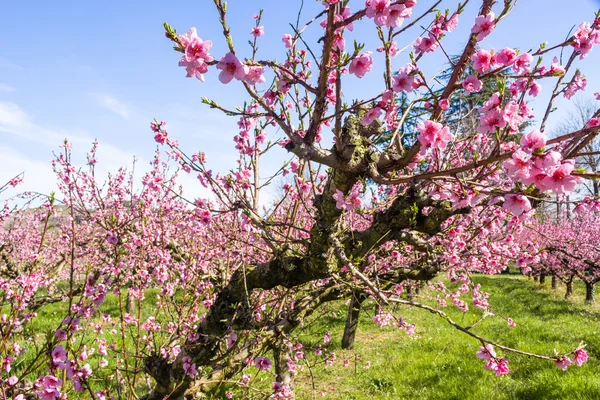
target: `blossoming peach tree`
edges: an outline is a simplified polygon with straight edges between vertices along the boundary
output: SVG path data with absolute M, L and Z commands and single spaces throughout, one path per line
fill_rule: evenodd
M 523 246 L 527 246 L 529 253 L 535 255 L 536 262 L 526 266 L 522 272 L 543 278 L 547 275 L 553 279 L 554 288 L 558 279 L 566 284 L 565 299 L 573 294 L 573 281 L 576 277 L 584 283 L 586 291 L 585 301 L 592 304 L 595 300 L 596 283 L 600 280 L 600 265 L 599 261 L 600 239 L 599 235 L 600 231 L 598 213 L 600 209 L 600 201 L 587 197 L 577 204 L 573 211 L 567 211 L 559 215 L 558 220 L 546 219 L 532 221 L 531 227 L 526 234 L 519 238 Z
M 551 139 L 543 133 L 557 98 L 585 89 L 587 79 L 576 66 L 600 41 L 600 16 L 580 25 L 566 41 L 521 52 L 509 46 L 497 51 L 485 47 L 485 39 L 514 10 L 516 1 L 466 1 L 449 10 L 438 11 L 439 1 L 417 13 L 415 0 L 323 1 L 321 12 L 303 26 L 298 21 L 281 40 L 282 60 L 261 59 L 258 46 L 268 32 L 261 24 L 262 10 L 249 28 L 249 50 L 236 47 L 227 18 L 227 3 L 213 0 L 229 52 L 213 57 L 211 40 L 202 39 L 194 27 L 182 35 L 165 23 L 166 37 L 172 41 L 188 77 L 240 85 L 249 97 L 231 109 L 203 96 L 205 105 L 236 119 L 239 132 L 232 138 L 240 159 L 228 174 L 213 174 L 207 154 L 183 152 L 163 121 L 150 124 L 155 138 L 177 170 L 158 154 L 136 193 L 132 176 L 122 169 L 103 186 L 95 180 L 95 146 L 84 170 L 72 165 L 68 142 L 54 164 L 63 197 L 63 216 L 58 218 L 53 196 L 40 211 L 2 214 L 4 227 L 1 252 L 8 273 L 0 275 L 2 392 L 5 397 L 57 399 L 81 393 L 94 398 L 184 399 L 212 392 L 228 397 L 257 395 L 277 399 L 294 398 L 293 378 L 308 362 L 334 363 L 337 356 L 326 348 L 332 336 L 327 331 L 312 360 L 295 333 L 330 301 L 348 305 L 342 346 L 352 348 L 363 302 L 376 303 L 374 322 L 413 333 L 418 327 L 400 316 L 404 306 L 435 314 L 481 347 L 473 351 L 495 375 L 507 374 L 510 353 L 556 363 L 559 368 L 586 362 L 588 355 L 580 343 L 568 343 L 561 354 L 536 354 L 491 340 L 452 320 L 443 309 L 451 306 L 468 313 L 470 305 L 491 315 L 485 289 L 471 280 L 471 273 L 498 274 L 512 263 L 524 268 L 539 261 L 538 251 L 517 238 L 548 194 L 565 196 L 593 174 L 574 167 L 579 153 L 598 135 L 600 109 L 585 128 Z M 38 319 L 37 304 L 68 303 L 61 321 L 45 337 L 27 336 Z M 465 47 L 456 59 L 448 56 L 445 46 L 467 7 L 478 7 L 478 17 L 470 22 Z M 187 202 L 178 194 L 177 175 L 194 174 L 212 197 Z M 347 44 L 356 23 L 375 31 L 381 43 L 374 53 L 359 43 Z M 451 70 L 445 78 L 425 75 L 426 60 L 434 52 L 444 53 Z M 344 95 L 380 64 L 384 74 L 379 88 L 363 87 L 360 99 Z M 534 117 L 528 103 L 547 81 L 553 91 L 541 114 Z M 289 158 L 273 171 L 265 168 L 265 155 L 274 152 Z M 266 393 L 254 384 L 258 375 L 268 375 L 273 384 Z M 398 49 L 397 38 L 412 34 L 416 38 L 409 49 Z M 262 200 L 273 185 L 281 187 L 274 202 Z M 142 306 L 146 296 L 156 300 L 151 314 Z M 452 105 L 464 98 L 474 99 L 467 108 Z M 418 292 L 427 291 L 432 301 L 419 301 Z M 477 96 L 490 86 L 496 89 L 490 96 Z M 320 39 L 311 43 L 310 32 L 316 31 Z

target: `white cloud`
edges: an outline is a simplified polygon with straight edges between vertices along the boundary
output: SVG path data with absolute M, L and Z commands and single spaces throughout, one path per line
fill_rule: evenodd
M 5 93 L 9 93 L 14 91 L 15 89 L 15 88 L 5 83 L 0 82 L 0 92 Z
M 11 62 L 3 58 L 0 58 L 0 68 L 24 70 L 24 67 L 21 66 Z
M 9 130 L 21 128 L 29 124 L 28 117 L 27 115 L 17 104 L 9 102 L 0 102 L 0 130 Z
M 117 99 L 109 95 L 104 94 L 100 93 L 90 93 L 90 96 L 94 97 L 99 105 L 119 115 L 124 118 L 129 118 L 129 111 L 128 107 Z
M 29 158 L 24 154 L 13 148 L 0 146 L 0 159 L 4 160 L 0 166 L 0 186 L 1 186 L 20 173 L 24 173 L 24 181 L 17 188 L 8 190 L 1 196 L 3 198 L 27 191 L 47 194 L 57 190 L 56 179 L 51 167 L 50 162 L 44 162 L 40 160 L 34 160 Z
M 10 102 L 0 102 L 0 161 L 0 186 L 21 172 L 25 173 L 23 184 L 11 190 L 12 194 L 29 191 L 47 194 L 52 191 L 57 191 L 56 177 L 51 168 L 52 151 L 56 152 L 66 137 L 73 145 L 73 164 L 80 166 L 85 165 L 86 161 L 85 154 L 89 150 L 94 139 L 84 132 L 74 132 L 40 125 L 29 116 L 27 112 L 14 103 Z M 99 142 L 97 156 L 96 176 L 99 183 L 103 183 L 109 174 L 115 172 L 122 167 L 132 170 L 134 154 L 123 150 L 104 142 Z M 202 186 L 193 174 L 188 175 L 182 172 L 178 181 L 182 185 L 184 197 L 192 201 L 198 197 L 211 197 L 210 191 Z M 135 179 L 137 190 L 141 182 L 141 177 L 150 170 L 149 162 L 142 157 L 136 156 Z M 19 142 L 11 139 L 5 140 L 8 135 L 20 139 L 21 143 L 16 147 Z M 10 194 L 3 194 L 0 199 L 10 196 Z M 27 147 L 27 142 L 36 145 Z M 33 147 L 38 147 L 37 151 L 33 152 Z
M 13 147 L 15 142 L 10 140 L 0 141 L 0 157 L 3 161 L 0 165 L 0 182 L 4 182 L 9 179 L 24 171 L 27 190 L 34 190 L 46 193 L 54 188 L 55 177 L 50 167 L 51 151 L 58 150 L 58 146 L 67 138 L 72 143 L 74 160 L 76 164 L 81 165 L 85 163 L 85 154 L 89 150 L 94 139 L 84 133 L 75 133 L 68 131 L 39 125 L 30 118 L 28 114 L 15 103 L 7 102 L 0 102 L 0 140 L 10 135 L 50 149 L 42 150 L 43 157 L 39 156 L 39 150 L 35 155 L 30 153 L 28 147 L 23 147 L 18 150 Z M 121 167 L 131 167 L 133 162 L 134 154 L 119 149 L 107 143 L 100 143 L 98 150 L 99 167 L 97 171 L 101 183 L 110 171 L 114 172 Z M 141 173 L 147 169 L 148 162 L 138 156 L 138 164 Z

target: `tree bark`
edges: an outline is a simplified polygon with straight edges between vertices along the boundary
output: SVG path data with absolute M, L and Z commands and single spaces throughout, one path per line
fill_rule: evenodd
M 566 282 L 566 288 L 565 299 L 566 299 L 570 298 L 573 292 L 573 276 L 571 276 Z
M 554 275 L 552 275 L 551 284 L 551 288 L 555 290 L 556 288 L 557 290 L 557 281 L 558 281 L 556 276 Z
M 539 283 L 540 285 L 544 285 L 545 284 L 546 274 L 542 273 L 539 278 Z
M 359 293 L 353 292 L 348 309 L 348 313 L 347 318 L 341 345 L 343 349 L 352 349 L 354 346 L 355 336 L 358 328 L 361 306 L 363 302 L 367 297 L 363 292 Z
M 283 385 L 289 386 L 291 390 L 293 387 L 293 375 L 288 362 L 291 358 L 291 351 L 289 347 L 284 343 L 280 342 L 274 346 L 273 350 L 274 362 L 276 376 L 275 380 Z
M 585 304 L 590 304 L 594 303 L 595 299 L 595 283 L 590 283 L 586 282 L 585 284 L 586 290 Z
M 128 290 L 126 297 L 126 312 L 131 315 L 132 313 L 133 315 L 135 308 L 136 310 L 136 301 L 129 291 Z

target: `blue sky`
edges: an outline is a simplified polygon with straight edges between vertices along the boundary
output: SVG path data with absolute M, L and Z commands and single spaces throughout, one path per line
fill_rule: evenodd
M 233 166 L 236 155 L 232 139 L 237 131 L 236 121 L 200 104 L 201 96 L 208 96 L 231 108 L 245 99 L 239 86 L 233 83 L 225 87 L 218 82 L 215 69 L 207 74 L 205 83 L 185 78 L 185 71 L 177 66 L 178 56 L 164 37 L 162 23 L 166 20 L 181 33 L 195 25 L 201 38 L 214 41 L 212 52 L 218 58 L 226 52 L 212 0 L 170 2 L 149 0 L 103 1 L 58 0 L 53 2 L 36 0 L 32 2 L 11 2 L 3 6 L 3 23 L 0 30 L 0 183 L 22 171 L 26 171 L 26 190 L 48 191 L 54 188 L 49 162 L 64 137 L 70 138 L 81 161 L 94 137 L 100 141 L 99 157 L 103 173 L 129 163 L 135 153 L 143 166 L 149 161 L 156 147 L 148 126 L 154 117 L 168 121 L 170 133 L 190 152 L 201 150 L 207 153 L 213 169 L 222 172 Z M 486 48 L 519 47 L 524 51 L 546 41 L 552 44 L 563 40 L 572 26 L 591 19 L 600 2 L 589 0 L 572 0 L 568 8 L 562 0 L 521 0 L 514 11 L 481 45 Z M 281 34 L 291 32 L 287 22 L 295 21 L 300 1 L 253 1 L 231 0 L 229 4 L 229 20 L 239 55 L 249 55 L 248 41 L 253 21 L 252 16 L 261 8 L 265 9 L 263 24 L 267 33 L 258 41 L 262 58 L 284 56 Z M 446 39 L 444 44 L 449 54 L 456 54 L 466 41 L 479 1 L 473 0 L 470 11 L 461 16 L 459 28 Z M 354 97 L 375 94 L 381 70 L 377 68 L 363 79 L 349 78 L 345 93 L 347 102 Z M 600 89 L 600 60 L 600 47 L 580 64 L 588 79 L 587 98 Z M 358 23 L 354 36 L 367 43 L 367 49 L 376 47 L 376 34 L 371 20 Z M 435 72 L 444 66 L 443 54 L 426 56 L 425 70 Z M 302 21 L 309 20 L 320 8 L 319 2 L 306 0 Z M 184 184 L 190 196 L 202 193 L 192 177 L 187 177 Z M 418 32 L 414 30 L 398 40 L 400 47 L 410 44 Z M 286 156 L 282 150 L 268 162 L 277 167 Z M 395 59 L 394 68 L 405 66 L 407 59 L 406 52 Z M 552 89 L 549 83 L 543 84 L 540 100 L 547 99 Z M 432 4 L 431 0 L 420 0 L 416 13 Z M 313 38 L 321 32 L 315 24 L 308 36 Z M 456 6 L 456 0 L 442 2 L 443 8 Z M 542 100 L 532 103 L 541 115 Z M 550 121 L 554 124 L 564 113 L 562 109 Z M 270 139 L 279 137 L 278 132 L 271 132 Z M 354 1 L 354 10 L 363 2 Z M 382 66 L 381 59 L 376 59 L 376 65 Z

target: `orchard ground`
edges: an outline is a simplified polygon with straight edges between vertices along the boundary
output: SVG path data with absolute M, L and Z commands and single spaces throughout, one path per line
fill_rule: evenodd
M 554 351 L 564 352 L 584 341 L 590 357 L 589 362 L 581 367 L 571 366 L 565 371 L 559 369 L 551 362 L 506 353 L 511 371 L 508 375 L 496 377 L 493 372 L 483 370 L 484 362 L 474 356 L 480 346 L 476 340 L 458 331 L 441 318 L 421 310 L 401 308 L 397 312 L 409 323 L 416 323 L 416 332 L 411 336 L 391 326 L 381 328 L 370 321 L 375 311 L 373 302 L 363 307 L 355 350 L 341 350 L 340 343 L 346 316 L 346 306 L 342 303 L 334 303 L 310 320 L 298 333 L 306 354 L 306 362 L 296 379 L 297 398 L 356 399 L 595 399 L 600 396 L 600 377 L 597 373 L 600 362 L 600 304 L 584 305 L 584 287 L 579 281 L 575 284 L 573 298 L 564 301 L 564 284 L 552 291 L 548 279 L 543 287 L 521 275 L 504 274 L 495 276 L 474 276 L 474 282 L 482 284 L 490 293 L 490 303 L 494 316 L 489 316 L 472 328 L 473 332 L 493 340 L 498 339 L 508 346 L 541 354 L 553 355 Z M 55 328 L 59 322 L 56 311 L 64 310 L 65 304 L 53 304 L 41 309 L 31 328 L 31 334 L 41 335 Z M 245 372 L 252 375 L 255 388 L 268 393 L 273 380 L 271 372 L 260 372 L 253 366 Z M 466 327 L 474 323 L 483 315 L 478 310 L 464 314 L 450 306 L 445 310 L 452 319 Z M 320 345 L 337 355 L 331 366 L 325 366 L 321 357 L 316 362 L 315 349 Z M 111 295 L 100 309 L 118 319 L 119 299 Z M 225 383 L 214 393 L 212 398 L 224 398 L 226 391 L 233 390 L 236 398 L 245 398 L 243 391 Z M 149 291 L 143 301 L 142 320 L 151 315 L 155 294 Z M 150 382 L 139 374 L 138 393 L 144 392 Z M 331 332 L 331 343 L 323 345 L 323 333 L 327 331 Z M 110 376 L 104 376 L 107 381 L 95 381 L 98 386 L 104 387 L 111 382 Z M 517 323 L 516 327 L 510 328 L 506 320 L 510 317 Z M 96 357 L 90 357 L 92 368 L 98 368 Z M 433 304 L 433 300 L 420 297 L 421 302 Z M 134 366 L 135 360 L 128 360 L 129 369 Z M 109 338 L 110 331 L 99 334 Z

